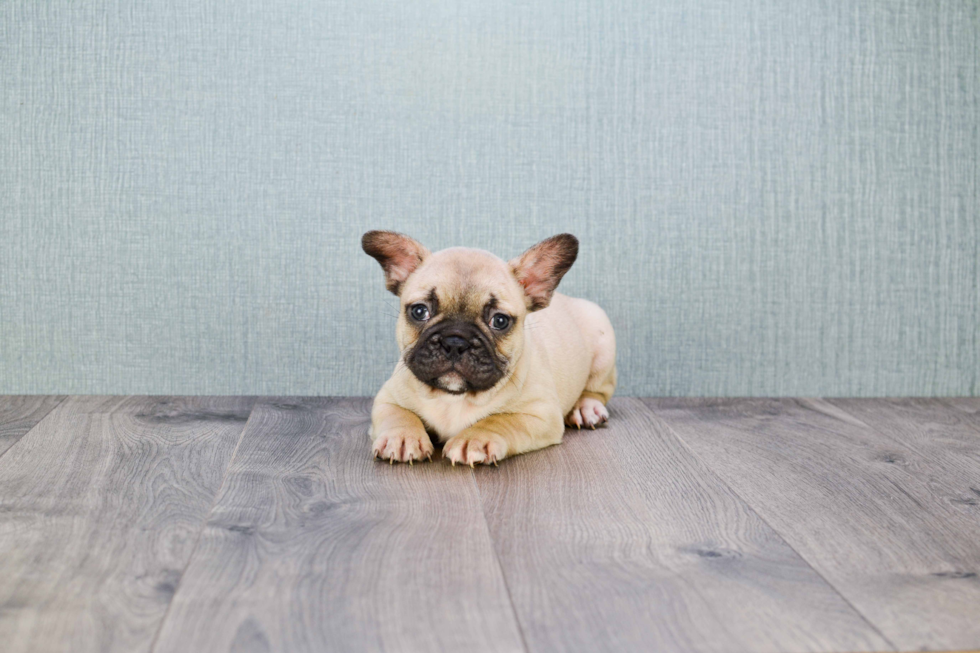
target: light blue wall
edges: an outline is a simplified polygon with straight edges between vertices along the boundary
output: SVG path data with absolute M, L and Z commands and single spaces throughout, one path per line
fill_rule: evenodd
M 619 331 L 621 393 L 647 395 L 955 395 L 980 393 L 980 174 L 980 20 L 977 0 L 700 0 L 411 1 L 121 0 L 78 2 L 6 0 L 0 6 L 0 392 L 373 394 L 394 364 L 394 298 L 384 292 L 379 267 L 359 250 L 358 237 L 368 228 L 393 228 L 413 234 L 433 248 L 467 243 L 508 257 L 551 233 L 570 230 L 582 240 L 581 256 L 562 289 L 601 302 Z

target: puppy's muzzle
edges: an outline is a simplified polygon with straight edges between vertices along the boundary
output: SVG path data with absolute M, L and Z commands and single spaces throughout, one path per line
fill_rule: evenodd
M 469 322 L 454 320 L 434 325 L 428 332 L 424 332 L 406 360 L 407 365 L 420 380 L 433 387 L 455 393 L 484 390 L 493 386 L 503 376 L 506 361 L 498 360 L 492 343 L 476 326 Z M 446 375 L 454 375 L 466 383 L 461 389 L 457 382 L 448 385 Z

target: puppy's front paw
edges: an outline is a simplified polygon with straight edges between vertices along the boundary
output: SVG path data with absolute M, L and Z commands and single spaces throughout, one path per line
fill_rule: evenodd
M 449 459 L 453 465 L 460 463 L 472 466 L 476 464 L 495 464 L 506 456 L 507 450 L 507 444 L 503 437 L 488 431 L 475 430 L 473 431 L 465 431 L 448 440 L 445 444 L 443 450 L 443 456 Z
M 411 463 L 416 460 L 430 459 L 434 449 L 428 434 L 424 430 L 403 428 L 390 430 L 380 434 L 374 441 L 372 448 L 374 456 L 383 460 Z
M 582 396 L 578 401 L 566 417 L 565 420 L 566 424 L 578 428 L 585 426 L 593 429 L 598 425 L 608 421 L 609 415 L 607 409 L 599 400 L 589 397 Z

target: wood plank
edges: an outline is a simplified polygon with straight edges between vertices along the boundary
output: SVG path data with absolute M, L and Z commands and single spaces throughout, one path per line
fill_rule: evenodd
M 944 398 L 941 401 L 950 405 L 967 415 L 967 422 L 976 430 L 980 433 L 980 397 L 958 397 L 956 398 Z
M 65 396 L 43 395 L 0 395 L 0 457 L 54 408 L 65 399 Z
M 946 398 L 942 400 L 947 403 L 948 403 L 956 408 L 976 417 L 980 417 L 980 397 L 957 397 L 955 398 Z
M 839 407 L 823 400 L 761 399 L 658 399 L 645 402 L 716 472 L 891 641 L 903 650 L 967 649 L 980 647 L 980 521 L 976 507 L 949 502 L 952 487 L 941 466 L 935 466 L 922 451 L 882 435 Z
M 472 471 L 440 462 L 393 466 L 371 459 L 367 433 L 370 405 L 369 399 L 283 399 L 258 402 L 207 526 L 166 619 L 155 650 L 161 652 L 250 650 L 307 651 L 521 651 L 523 646 L 486 527 Z
M 937 515 L 944 516 L 953 523 L 964 521 L 973 525 L 980 517 L 980 431 L 973 423 L 975 417 L 952 407 L 946 401 L 933 398 L 895 398 L 891 399 L 826 399 L 827 402 L 845 411 L 889 439 L 914 451 L 915 457 L 909 460 L 895 458 L 895 463 L 906 467 L 909 473 L 908 480 L 922 484 L 922 493 L 937 504 L 931 507 Z M 980 562 L 980 543 L 972 550 L 973 560 Z M 972 571 L 980 572 L 980 565 Z
M 148 651 L 179 581 L 248 416 L 252 400 L 242 398 L 71 397 L 56 408 L 0 459 L 0 637 L 5 653 L 20 651 Z
M 681 444 L 679 439 L 635 399 L 614 399 L 609 426 L 593 431 L 569 431 L 562 445 L 505 461 L 502 467 L 477 470 L 477 479 L 492 534 L 529 651 L 834 651 L 889 650 L 893 648 L 737 496 Z

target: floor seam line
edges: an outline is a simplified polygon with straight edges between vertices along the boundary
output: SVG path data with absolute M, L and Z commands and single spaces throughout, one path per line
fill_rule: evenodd
M 727 489 L 755 515 L 828 586 L 838 596 L 876 633 L 887 643 L 891 646 L 894 653 L 902 650 L 889 638 L 859 609 L 850 600 L 838 587 L 827 579 L 808 559 L 786 540 L 785 536 L 777 529 L 750 503 L 739 493 L 699 455 L 693 450 L 679 433 L 673 429 L 667 420 L 661 417 L 640 398 L 639 402 L 645 410 L 663 424 L 667 429 L 694 458 Z
M 64 395 L 62 399 L 53 406 L 32 426 L 4 451 L 0 453 L 0 459 L 16 447 L 31 433 L 53 413 L 58 408 L 75 395 Z
M 483 495 L 476 480 L 475 471 L 471 470 L 470 479 L 480 501 L 481 513 L 484 519 L 485 531 L 493 553 L 504 587 L 519 636 L 525 653 L 532 653 L 528 645 L 524 631 L 519 619 L 509 584 L 496 546 L 496 542 L 490 530 L 485 507 L 483 501 Z
M 898 448 L 904 448 L 924 458 L 928 460 L 929 456 L 920 450 L 915 443 L 904 441 L 903 439 L 894 437 L 887 431 L 879 428 L 870 424 L 851 411 L 834 402 L 834 399 L 853 399 L 851 398 L 830 398 L 815 398 L 819 401 L 823 401 L 844 413 L 861 424 L 862 427 L 873 433 L 878 435 Z M 814 410 L 799 402 L 795 397 L 793 400 L 795 402 L 805 410 Z M 890 398 L 870 398 L 875 401 L 888 401 Z M 946 406 L 949 408 L 955 408 L 951 406 Z M 967 426 L 972 426 L 968 422 Z
M 208 510 L 205 514 L 200 530 L 178 580 L 173 593 L 148 649 L 150 653 L 155 652 L 158 641 L 178 594 L 186 573 L 197 551 L 211 514 L 215 507 L 229 475 L 229 471 L 237 455 L 245 434 L 254 414 L 256 407 L 259 403 L 259 397 L 254 397 L 254 401 L 250 410 L 249 415 L 242 428 L 234 449 L 222 477 L 221 481 Z

